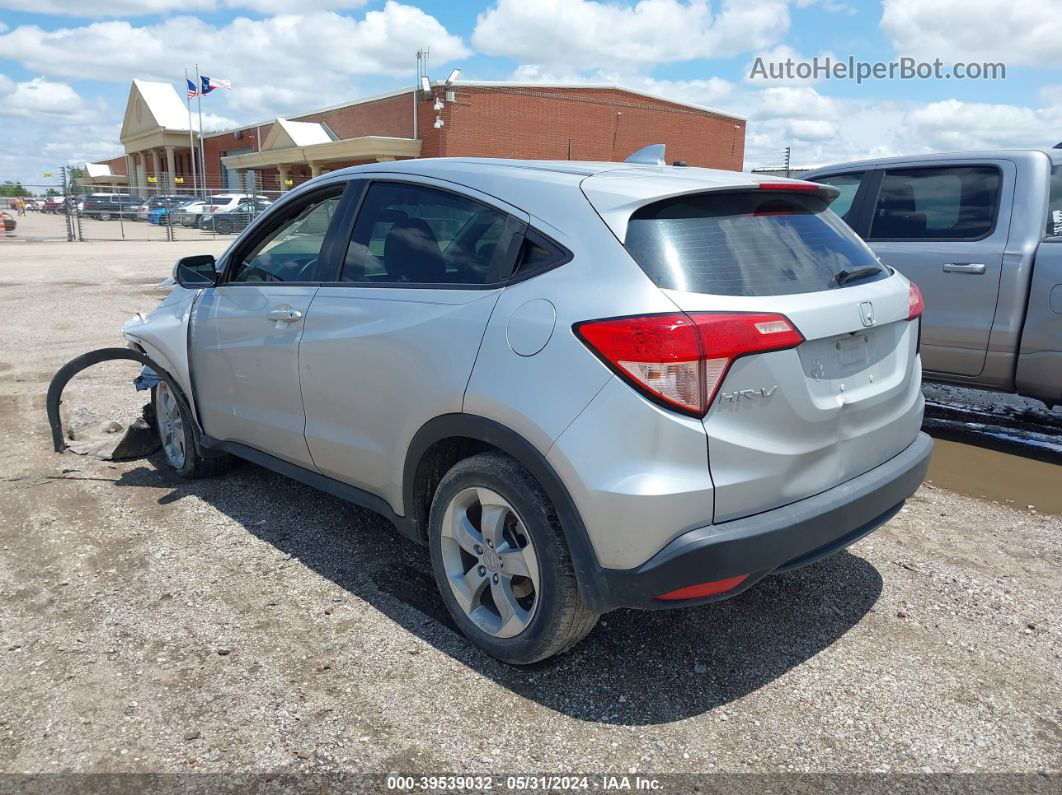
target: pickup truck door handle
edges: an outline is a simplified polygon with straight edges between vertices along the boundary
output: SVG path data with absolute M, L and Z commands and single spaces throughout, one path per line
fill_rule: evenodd
M 943 266 L 943 272 L 968 273 L 968 274 L 983 275 L 986 271 L 986 265 L 983 263 L 945 263 Z
M 303 316 L 302 312 L 294 309 L 287 305 L 283 305 L 275 308 L 265 316 L 269 321 L 274 323 L 276 328 L 283 328 L 285 324 L 295 323 L 301 320 Z

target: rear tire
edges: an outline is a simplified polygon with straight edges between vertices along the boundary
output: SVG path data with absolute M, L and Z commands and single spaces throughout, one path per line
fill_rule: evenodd
M 557 514 L 540 484 L 515 459 L 501 453 L 482 453 L 461 461 L 445 474 L 434 496 L 430 512 L 428 533 L 433 572 L 445 605 L 458 626 L 471 641 L 492 656 L 512 664 L 527 665 L 566 652 L 589 633 L 600 617 L 581 602 L 571 559 Z
M 109 221 L 111 218 L 111 214 L 108 212 L 99 212 L 97 215 L 97 219 L 101 221 Z
M 154 411 L 156 428 L 167 465 L 179 476 L 188 479 L 197 479 L 219 475 L 231 469 L 234 463 L 233 457 L 226 454 L 214 457 L 205 457 L 199 454 L 194 443 L 191 427 L 191 420 L 167 383 L 162 380 L 152 391 L 152 404 Z

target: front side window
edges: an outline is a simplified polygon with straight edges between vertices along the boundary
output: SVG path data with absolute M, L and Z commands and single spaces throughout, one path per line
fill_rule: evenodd
M 316 264 L 332 219 L 342 197 L 338 194 L 310 202 L 292 215 L 286 215 L 279 225 L 242 255 L 231 282 L 294 282 L 315 280 Z
M 479 202 L 450 192 L 416 184 L 376 182 L 369 186 L 356 220 L 341 275 L 341 281 L 377 284 L 432 284 L 483 285 L 497 281 L 495 263 L 508 216 L 504 213 Z
M 993 166 L 959 166 L 889 170 L 884 176 L 875 208 L 869 240 L 975 240 L 988 236 L 994 227 L 1002 180 L 1001 172 Z

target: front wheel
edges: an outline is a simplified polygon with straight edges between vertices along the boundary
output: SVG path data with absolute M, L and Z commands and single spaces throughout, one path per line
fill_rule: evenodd
M 205 457 L 199 454 L 194 443 L 190 420 L 173 390 L 165 381 L 160 381 L 153 391 L 153 400 L 156 428 L 166 462 L 175 473 L 184 478 L 195 479 L 221 474 L 231 468 L 234 459 L 228 455 Z
M 501 453 L 482 453 L 459 462 L 443 477 L 432 502 L 429 521 L 429 542 L 434 575 L 447 609 L 464 634 L 487 653 L 509 663 L 528 664 L 565 652 L 583 638 L 595 625 L 599 616 L 582 604 L 579 596 L 574 571 L 559 519 L 541 486 L 517 461 Z

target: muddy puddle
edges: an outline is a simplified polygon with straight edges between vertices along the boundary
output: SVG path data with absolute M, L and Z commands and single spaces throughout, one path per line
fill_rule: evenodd
M 934 449 L 927 478 L 938 486 L 969 495 L 1007 503 L 1023 509 L 1033 505 L 1039 513 L 1062 514 L 1062 464 L 939 438 L 934 438 Z

